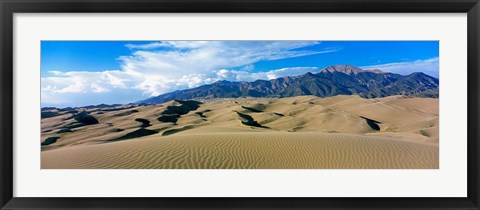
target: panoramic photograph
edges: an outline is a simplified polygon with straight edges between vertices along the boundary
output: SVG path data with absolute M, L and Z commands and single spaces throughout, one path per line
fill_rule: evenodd
M 433 41 L 224 41 L 189 41 L 146 40 L 142 41 L 41 41 L 41 128 L 40 149 L 41 169 L 439 169 L 439 41 Z

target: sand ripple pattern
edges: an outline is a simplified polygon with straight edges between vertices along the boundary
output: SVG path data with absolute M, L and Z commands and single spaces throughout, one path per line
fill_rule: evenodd
M 241 169 L 393 169 L 412 169 L 416 168 L 435 169 L 439 167 L 439 152 L 438 145 L 432 144 L 400 141 L 388 138 L 346 134 L 332 134 L 316 132 L 290 133 L 286 132 L 270 133 L 234 133 L 204 134 L 186 134 L 162 137 L 157 135 L 136 140 L 118 142 L 106 144 L 89 145 L 64 148 L 42 152 L 41 163 L 43 169 L 64 169 L 68 168 L 81 169 Z

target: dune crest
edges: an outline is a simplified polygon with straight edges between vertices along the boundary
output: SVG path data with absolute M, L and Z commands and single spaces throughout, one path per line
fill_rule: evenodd
M 43 168 L 166 168 L 243 169 L 350 168 L 438 168 L 439 134 L 439 118 L 438 99 L 400 96 L 392 96 L 383 98 L 367 99 L 356 96 L 341 95 L 322 99 L 315 96 L 302 96 L 282 98 L 238 98 L 214 99 L 198 101 L 171 101 L 163 104 L 143 106 L 121 106 L 101 108 L 96 107 L 73 110 L 50 109 L 42 120 L 41 159 Z

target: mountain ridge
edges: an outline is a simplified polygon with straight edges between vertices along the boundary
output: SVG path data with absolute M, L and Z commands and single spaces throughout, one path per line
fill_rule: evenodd
M 341 65 L 335 65 L 326 67 L 319 71 L 318 73 L 323 72 L 327 72 L 327 71 L 331 73 L 336 72 L 341 72 L 347 74 L 357 74 L 363 72 L 369 72 L 381 74 L 386 73 L 378 69 L 364 70 L 358 67 L 356 67 L 352 65 L 347 64 L 343 64 Z
M 364 98 L 371 98 L 384 97 L 394 95 L 407 95 L 425 97 L 438 97 L 438 88 L 439 83 L 438 79 L 421 72 L 415 72 L 408 75 L 402 75 L 388 72 L 384 72 L 378 69 L 366 70 L 361 69 L 351 65 L 346 64 L 326 67 L 315 73 L 308 72 L 302 75 L 280 77 L 275 79 L 267 80 L 257 80 L 252 82 L 240 81 L 229 81 L 223 80 L 194 88 L 174 91 L 149 98 L 138 102 L 141 104 L 153 104 L 162 103 L 173 100 L 205 99 L 218 98 L 259 97 L 287 97 L 303 95 L 313 95 L 321 97 L 326 97 L 338 95 L 358 95 Z

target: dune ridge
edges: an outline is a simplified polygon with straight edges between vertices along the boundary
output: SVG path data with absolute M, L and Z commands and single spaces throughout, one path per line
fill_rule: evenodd
M 194 101 L 171 101 L 163 104 L 143 106 L 137 105 L 85 108 L 75 110 L 49 109 L 48 117 L 42 119 L 41 160 L 43 168 L 185 168 L 266 169 L 323 168 L 327 169 L 340 168 L 438 168 L 439 132 L 439 118 L 438 99 L 401 96 L 392 96 L 383 98 L 367 99 L 356 96 L 341 95 L 322 99 L 315 96 L 302 96 L 282 98 L 231 98 Z M 80 114 L 83 118 L 74 118 Z M 84 123 L 85 119 L 93 123 Z

